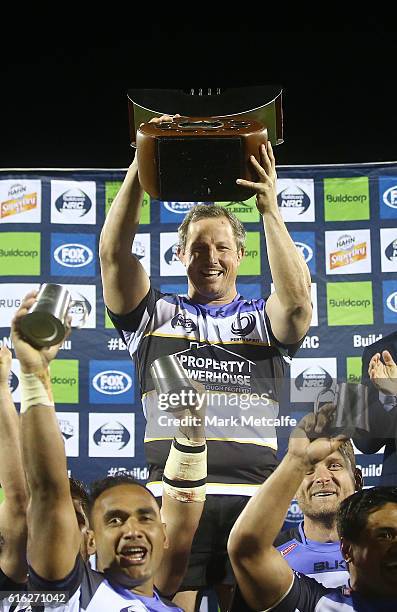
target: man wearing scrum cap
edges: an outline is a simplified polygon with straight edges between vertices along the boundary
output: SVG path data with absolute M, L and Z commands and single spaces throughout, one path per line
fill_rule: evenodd
M 143 192 L 139 182 L 139 169 L 135 158 L 107 216 L 101 235 L 100 253 L 104 298 L 110 316 L 136 362 L 147 424 L 145 436 L 145 451 L 150 471 L 149 481 L 156 494 L 161 494 L 158 485 L 171 441 L 169 432 L 155 427 L 158 411 L 157 397 L 148 369 L 155 358 L 175 353 L 190 376 L 204 383 L 209 396 L 219 390 L 225 398 L 234 395 L 251 397 L 258 390 L 259 404 L 233 407 L 228 403 L 222 416 L 240 418 L 243 410 L 249 409 L 249 415 L 277 418 L 280 381 L 285 376 L 287 366 L 284 358 L 294 354 L 307 331 L 311 320 L 310 276 L 306 265 L 288 233 L 277 206 L 275 161 L 270 143 L 258 151 L 260 163 L 251 156 L 251 162 L 258 178 L 257 182 L 238 181 L 256 192 L 258 210 L 263 220 L 267 251 L 275 292 L 267 299 L 247 300 L 237 293 L 236 282 L 239 265 L 244 254 L 245 229 L 236 217 L 220 206 L 196 206 L 189 212 L 179 229 L 178 256 L 186 269 L 188 284 L 188 295 L 163 294 L 153 287 L 141 264 L 130 252 L 139 224 Z M 207 422 L 209 473 L 205 511 L 193 545 L 190 565 L 182 588 L 193 593 L 209 585 L 224 584 L 226 607 L 234 580 L 227 557 L 226 544 L 229 530 L 249 498 L 277 465 L 275 426 L 263 428 L 222 426 L 209 427 Z M 194 610 L 194 594 L 178 599 L 187 610 Z M 168 115 L 151 121 L 171 120 Z M 215 410 L 209 401 L 208 414 Z

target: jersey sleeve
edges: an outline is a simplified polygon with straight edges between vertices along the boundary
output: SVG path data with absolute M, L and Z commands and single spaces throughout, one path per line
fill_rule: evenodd
M 129 349 L 131 355 L 136 351 L 143 334 L 154 313 L 157 302 L 163 294 L 159 291 L 150 286 L 149 291 L 137 307 L 129 313 L 122 315 L 118 315 L 112 312 L 107 308 L 108 315 L 123 341 Z
M 29 590 L 36 591 L 44 590 L 45 591 L 67 591 L 70 598 L 76 592 L 82 583 L 85 571 L 84 561 L 80 555 L 78 555 L 74 566 L 71 572 L 66 577 L 61 580 L 51 581 L 45 579 L 41 577 L 35 572 L 33 568 L 29 567 L 29 573 L 28 586 Z
M 294 612 L 297 610 L 301 610 L 305 612 L 315 612 L 319 600 L 327 593 L 328 589 L 313 579 L 308 577 L 303 574 L 294 571 L 294 579 L 290 589 L 281 601 L 271 608 L 272 612 Z

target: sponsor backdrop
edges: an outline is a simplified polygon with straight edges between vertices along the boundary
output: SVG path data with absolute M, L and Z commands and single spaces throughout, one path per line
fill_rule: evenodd
M 52 384 L 71 474 L 87 482 L 99 477 L 124 472 L 144 480 L 147 476 L 142 444 L 144 426 L 134 365 L 105 312 L 102 295 L 98 251 L 100 229 L 124 176 L 124 171 L 0 171 L 0 343 L 10 347 L 9 328 L 12 315 L 26 292 L 44 282 L 61 283 L 69 288 L 75 301 L 72 311 L 73 324 L 82 325 L 85 309 L 88 315 L 82 328 L 74 331 L 62 347 L 58 360 L 51 365 Z M 292 411 L 298 418 L 306 407 L 310 389 L 313 402 L 320 388 L 334 379 L 359 381 L 362 349 L 380 337 L 395 330 L 397 322 L 397 163 L 341 166 L 279 167 L 278 202 L 292 237 L 308 264 L 314 281 L 312 295 L 314 310 L 312 325 L 301 349 L 291 365 L 290 399 Z M 155 285 L 165 291 L 186 292 L 185 270 L 176 257 L 177 227 L 194 203 L 160 202 L 145 196 L 141 226 L 133 248 Z M 238 287 L 245 298 L 267 296 L 272 290 L 263 234 L 255 203 L 253 199 L 243 202 L 221 202 L 243 221 L 248 232 L 246 256 L 240 268 Z M 380 473 L 382 454 L 357 457 L 369 486 L 375 484 Z M 16 405 L 20 400 L 18 363 L 14 360 L 10 383 Z M 292 503 L 288 518 L 292 523 L 300 518 L 300 509 Z

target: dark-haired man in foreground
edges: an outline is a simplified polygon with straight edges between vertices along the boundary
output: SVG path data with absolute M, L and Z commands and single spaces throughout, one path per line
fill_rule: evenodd
M 338 511 L 337 522 L 343 556 L 347 564 L 350 576 L 350 584 L 337 588 L 326 588 L 313 579 L 292 570 L 285 560 L 273 546 L 273 542 L 282 524 L 290 502 L 308 470 L 315 464 L 338 450 L 344 440 L 319 436 L 327 424 L 331 413 L 321 409 L 319 413 L 305 416 L 291 435 L 287 454 L 273 475 L 263 484 L 255 497 L 250 500 L 231 532 L 228 548 L 238 584 L 248 604 L 256 610 L 273 610 L 279 612 L 294 612 L 298 610 L 308 612 L 360 610 L 371 611 L 396 611 L 397 604 L 397 490 L 386 487 L 359 491 L 348 497 L 342 502 Z
M 175 606 L 162 600 L 160 592 L 170 596 L 178 587 L 186 565 L 192 540 L 201 514 L 205 497 L 206 449 L 201 427 L 174 442 L 166 466 L 162 515 L 154 497 L 145 487 L 130 479 L 106 479 L 91 500 L 91 514 L 99 565 L 103 571 L 95 572 L 83 560 L 80 554 L 81 538 L 67 476 L 65 451 L 54 408 L 48 366 L 60 347 L 37 350 L 24 341 L 19 331 L 19 322 L 35 301 L 36 292 L 26 296 L 14 318 L 12 327 L 15 350 L 21 365 L 21 413 L 24 462 L 31 498 L 28 520 L 28 557 L 30 569 L 29 584 L 35 590 L 47 590 L 66 591 L 70 597 L 69 610 L 106 611 L 117 609 L 161 611 Z

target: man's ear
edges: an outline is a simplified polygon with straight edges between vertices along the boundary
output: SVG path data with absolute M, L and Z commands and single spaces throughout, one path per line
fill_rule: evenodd
M 340 544 L 342 555 L 346 563 L 350 563 L 354 561 L 353 552 L 353 548 L 351 543 L 342 537 L 340 540 Z
M 177 253 L 176 253 L 178 258 L 184 266 L 184 256 L 185 252 L 184 251 L 180 245 L 178 245 L 177 249 Z
M 89 556 L 90 556 L 96 553 L 96 544 L 95 540 L 94 531 L 88 528 L 87 532 L 88 536 L 87 541 L 87 551 Z
M 240 266 L 241 261 L 245 254 L 245 247 L 242 247 L 238 250 L 237 255 L 238 253 L 238 260 Z
M 169 547 L 169 541 L 167 533 L 166 525 L 167 524 L 163 523 L 162 524 L 164 535 L 164 549 L 168 549 Z

